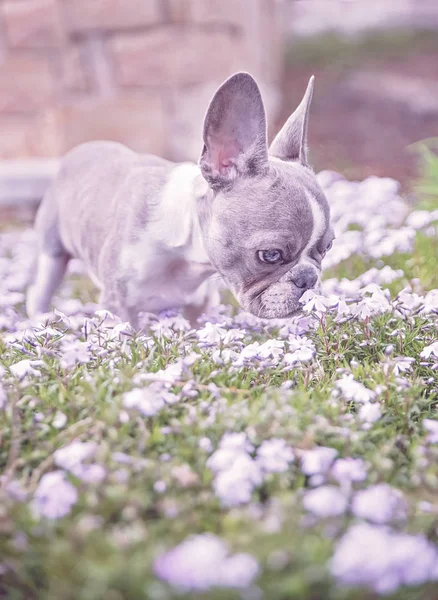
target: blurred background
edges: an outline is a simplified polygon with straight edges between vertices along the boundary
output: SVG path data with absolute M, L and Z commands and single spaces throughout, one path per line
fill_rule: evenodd
M 309 139 L 314 169 L 335 169 L 350 178 L 363 178 L 371 174 L 394 177 L 402 182 L 405 193 L 409 194 L 418 172 L 418 141 L 438 135 L 438 0 L 0 0 L 0 217 L 4 219 L 12 212 L 24 220 L 30 218 L 47 182 L 56 170 L 57 159 L 72 147 L 87 140 L 108 139 L 119 141 L 138 151 L 155 153 L 173 160 L 197 160 L 201 149 L 201 127 L 207 104 L 218 85 L 229 75 L 241 69 L 251 72 L 259 81 L 267 108 L 270 139 L 300 101 L 311 73 L 316 75 L 316 89 L 311 113 Z

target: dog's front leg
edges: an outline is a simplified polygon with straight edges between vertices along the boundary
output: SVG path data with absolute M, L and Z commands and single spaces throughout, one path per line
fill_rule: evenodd
M 124 302 L 122 302 L 116 290 L 112 289 L 104 288 L 101 293 L 99 303 L 102 308 L 112 313 L 118 317 L 123 321 L 128 321 L 135 330 L 139 330 L 138 312 L 134 309 L 126 306 Z
M 195 305 L 193 304 L 185 306 L 182 312 L 185 319 L 189 322 L 191 327 L 195 330 L 198 326 L 197 322 L 199 318 L 205 311 L 207 303 L 201 305 Z
M 42 251 L 38 256 L 36 270 L 36 276 L 28 290 L 27 295 L 26 307 L 28 316 L 31 318 L 39 314 L 46 313 L 49 309 L 50 303 L 53 295 L 59 286 L 64 276 L 70 257 L 66 254 L 51 255 Z
M 201 315 L 206 313 L 211 309 L 220 304 L 221 298 L 219 289 L 217 285 L 208 281 L 204 283 L 202 287 L 205 292 L 201 297 L 199 302 L 188 304 L 183 310 L 183 315 L 190 323 L 191 327 L 196 329 L 198 325 L 197 321 Z

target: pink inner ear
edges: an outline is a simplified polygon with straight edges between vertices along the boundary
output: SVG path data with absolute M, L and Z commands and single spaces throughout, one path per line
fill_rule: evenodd
M 240 149 L 236 140 L 229 139 L 224 141 L 215 139 L 210 146 L 210 159 L 212 168 L 220 173 L 224 172 L 229 167 L 234 164 L 235 160 L 240 153 Z

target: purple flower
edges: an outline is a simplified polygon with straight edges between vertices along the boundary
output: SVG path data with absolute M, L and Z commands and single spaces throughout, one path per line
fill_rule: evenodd
M 310 476 L 320 474 L 326 474 L 338 454 L 338 451 L 332 448 L 320 446 L 310 450 L 302 450 L 298 453 L 301 460 L 301 469 L 304 474 Z
M 402 519 L 406 518 L 407 509 L 407 505 L 402 492 L 384 483 L 382 483 L 360 491 L 356 492 L 352 501 L 352 511 L 355 516 L 365 519 L 378 524 L 383 524 L 393 520 Z
M 206 533 L 190 537 L 168 552 L 158 557 L 154 563 L 154 572 L 161 579 L 182 590 L 205 591 L 211 588 L 220 587 L 242 589 L 248 588 L 258 575 L 260 570 L 259 566 L 255 558 L 248 554 L 243 553 L 230 555 L 228 545 L 221 539 L 211 534 Z
M 68 515 L 78 498 L 78 493 L 75 487 L 71 483 L 66 480 L 66 474 L 62 471 L 56 471 L 44 474 L 42 477 L 35 492 L 32 502 L 32 508 L 36 516 L 52 519 L 58 519 Z
M 348 504 L 348 499 L 343 491 L 337 487 L 329 485 L 325 485 L 305 492 L 303 500 L 304 508 L 318 517 L 323 518 L 339 516 L 346 512 Z
M 353 525 L 341 539 L 336 546 L 333 558 L 330 563 L 330 568 L 333 575 L 340 584 L 350 586 L 366 586 L 381 594 L 388 594 L 394 592 L 403 585 L 419 585 L 426 582 L 438 580 L 438 552 L 437 547 L 421 535 L 413 536 L 403 533 L 396 533 L 384 527 L 362 523 Z
M 422 422 L 423 428 L 430 434 L 426 438 L 426 442 L 434 444 L 438 442 L 438 420 L 428 419 L 424 419 Z

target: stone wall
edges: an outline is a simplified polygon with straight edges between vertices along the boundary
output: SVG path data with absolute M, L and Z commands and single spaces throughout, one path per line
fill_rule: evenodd
M 0 0 L 0 159 L 58 157 L 77 144 L 92 139 L 110 139 L 120 141 L 138 151 L 153 152 L 176 160 L 197 159 L 200 151 L 201 124 L 209 100 L 217 85 L 236 70 L 248 70 L 260 80 L 270 118 L 274 117 L 279 100 L 279 82 L 282 52 L 280 0 Z

